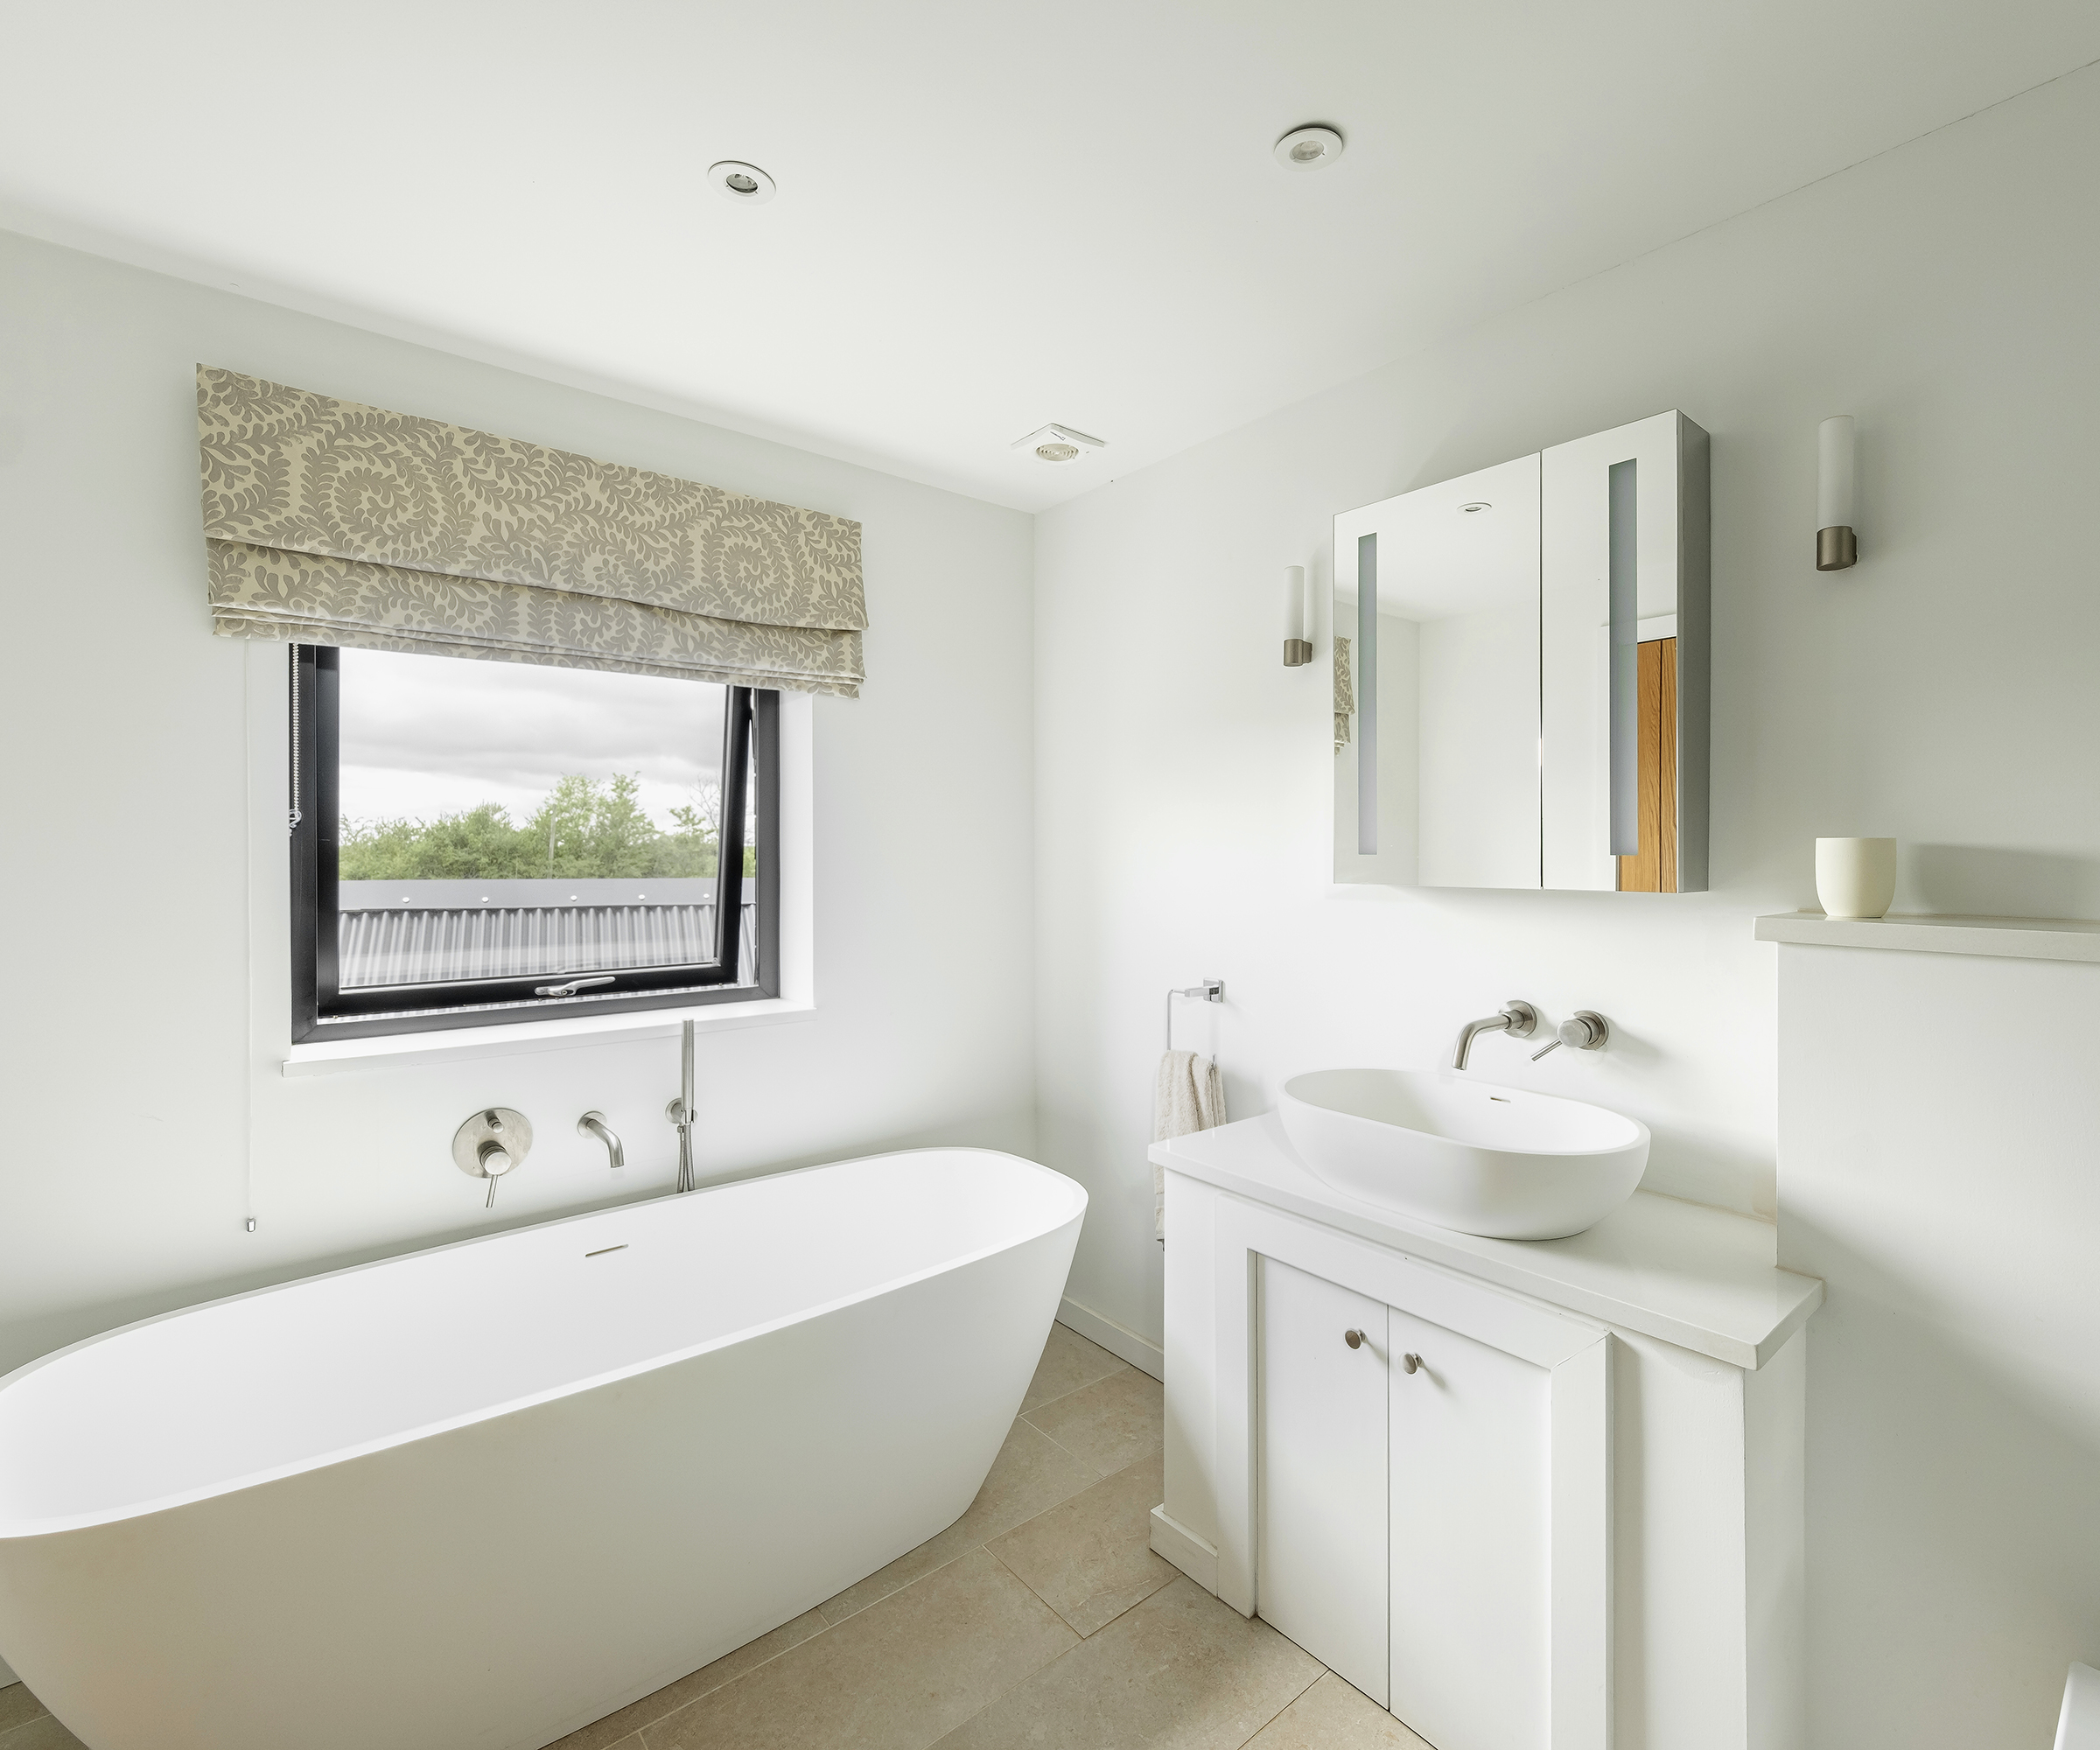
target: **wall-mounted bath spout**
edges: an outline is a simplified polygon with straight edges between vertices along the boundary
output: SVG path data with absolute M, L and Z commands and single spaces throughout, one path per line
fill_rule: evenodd
M 577 1122 L 578 1135 L 588 1138 L 594 1137 L 605 1144 L 608 1152 L 610 1170 L 620 1170 L 625 1166 L 624 1148 L 620 1138 L 606 1124 L 604 1113 L 595 1110 L 587 1112 Z
M 1501 1031 L 1518 1039 L 1530 1038 L 1537 1026 L 1537 1012 L 1532 1004 L 1512 998 L 1496 1016 L 1466 1022 L 1461 1028 L 1456 1040 L 1452 1066 L 1454 1071 L 1464 1070 L 1466 1067 L 1474 1039 L 1482 1033 Z
M 682 1194 L 695 1189 L 696 1180 L 691 1145 L 691 1131 L 696 1098 L 694 1053 L 695 1030 L 693 1020 L 686 1019 L 682 1027 L 681 1096 L 667 1105 L 665 1116 L 677 1129 L 679 1153 L 678 1176 L 676 1190 Z

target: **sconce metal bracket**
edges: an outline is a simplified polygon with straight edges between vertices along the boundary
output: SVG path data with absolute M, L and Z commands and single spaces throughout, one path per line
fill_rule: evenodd
M 1857 542 L 1854 529 L 1849 526 L 1837 525 L 1818 529 L 1816 538 L 1816 568 L 1820 572 L 1851 568 L 1857 564 Z

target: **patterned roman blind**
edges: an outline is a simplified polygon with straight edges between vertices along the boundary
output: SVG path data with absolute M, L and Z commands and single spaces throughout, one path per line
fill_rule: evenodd
M 199 366 L 197 374 L 204 528 L 209 559 L 209 597 L 216 634 L 626 671 L 854 696 L 862 676 L 863 598 L 859 524 L 850 520 Z

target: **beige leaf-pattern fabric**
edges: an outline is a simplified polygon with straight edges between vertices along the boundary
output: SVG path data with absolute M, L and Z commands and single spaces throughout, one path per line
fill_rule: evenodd
M 1350 640 L 1338 635 L 1333 639 L 1334 700 L 1333 704 L 1334 750 L 1338 755 L 1351 739 L 1350 720 L 1355 711 L 1355 704 Z
M 209 545 L 210 598 L 216 635 L 514 661 L 853 696 L 862 675 L 858 632 L 764 625 L 677 612 L 619 599 L 452 577 L 214 540 Z
M 200 460 L 214 630 L 222 635 L 428 651 L 855 695 L 860 679 L 864 610 L 858 523 L 693 482 L 325 396 L 201 365 L 198 370 Z

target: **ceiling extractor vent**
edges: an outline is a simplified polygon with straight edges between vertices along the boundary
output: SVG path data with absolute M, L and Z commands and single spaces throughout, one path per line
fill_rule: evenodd
M 1032 452 L 1036 458 L 1045 463 L 1062 465 L 1075 462 L 1088 452 L 1105 448 L 1105 441 L 1060 424 L 1051 424 L 1012 443 L 1013 450 Z

